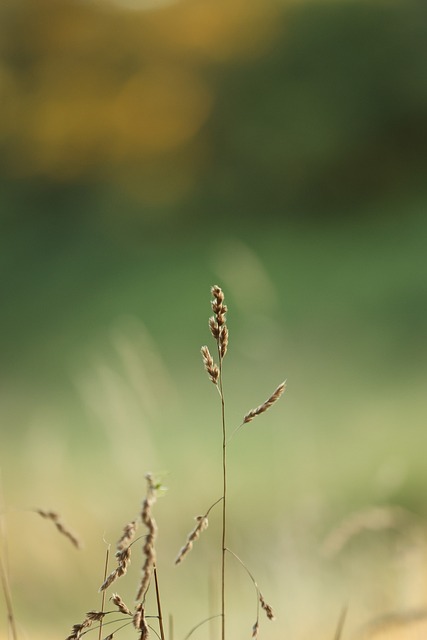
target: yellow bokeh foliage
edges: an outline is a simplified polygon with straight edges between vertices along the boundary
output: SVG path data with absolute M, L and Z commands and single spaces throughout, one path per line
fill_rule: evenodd
M 160 194 L 163 174 L 168 185 L 180 192 L 189 188 L 200 165 L 200 157 L 207 157 L 204 129 L 215 105 L 215 81 L 208 69 L 262 54 L 273 40 L 277 27 L 277 5 L 269 0 L 183 0 L 167 5 L 130 11 L 113 2 L 62 0 L 7 0 L 0 11 L 2 44 L 0 50 L 0 144 L 3 160 L 3 170 L 9 175 L 20 178 L 40 176 L 56 181 L 117 180 L 121 182 L 137 181 L 137 175 L 144 170 L 150 177 L 150 183 L 159 185 L 153 191 Z M 170 181 L 171 166 L 176 168 L 176 176 Z

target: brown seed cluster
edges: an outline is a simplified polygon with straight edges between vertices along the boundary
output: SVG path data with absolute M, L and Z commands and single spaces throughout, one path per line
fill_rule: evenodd
M 262 608 L 266 613 L 268 619 L 272 621 L 276 620 L 275 619 L 275 615 L 274 612 L 272 608 L 265 600 L 261 593 L 259 593 L 259 600 Z
M 210 289 L 213 296 L 211 304 L 214 315 L 209 318 L 209 325 L 211 333 L 217 343 L 219 360 L 219 367 L 214 361 L 207 346 L 203 346 L 201 350 L 204 366 L 208 374 L 211 381 L 216 385 L 220 384 L 221 367 L 221 363 L 227 352 L 229 336 L 225 315 L 227 311 L 227 307 L 224 303 L 224 296 L 223 292 L 219 286 L 215 285 Z
M 137 520 L 134 520 L 124 526 L 122 535 L 117 542 L 115 555 L 118 565 L 107 577 L 98 591 L 103 591 L 113 584 L 116 580 L 126 574 L 128 566 L 129 566 L 131 557 L 131 544 L 136 532 L 138 525 Z
M 135 536 L 136 531 L 138 526 L 137 520 L 134 520 L 124 526 L 122 535 L 117 542 L 117 550 L 122 550 L 129 546 Z
M 65 640 L 79 640 L 85 632 L 93 623 L 93 622 L 102 621 L 102 620 L 106 614 L 105 612 L 97 611 L 90 611 L 86 613 L 86 616 L 83 622 L 78 624 L 73 625 L 71 634 Z
M 227 312 L 227 307 L 224 303 L 224 294 L 220 286 L 214 285 L 211 290 L 213 297 L 211 304 L 214 315 L 209 320 L 209 327 L 214 338 L 217 342 L 220 356 L 222 360 L 227 352 L 228 342 L 228 329 L 226 325 L 226 320 L 225 315 Z
M 115 556 L 117 560 L 118 565 L 107 577 L 101 586 L 99 590 L 101 592 L 105 590 L 119 578 L 126 574 L 128 567 L 130 563 L 131 555 L 131 550 L 130 546 L 119 550 L 121 549 L 117 549 Z
M 124 602 L 119 594 L 116 593 L 111 596 L 110 600 L 114 603 L 120 612 L 126 615 L 132 615 L 132 613 L 125 603 Z
M 145 611 L 142 603 L 139 603 L 136 608 L 133 618 L 133 624 L 135 628 L 140 632 L 140 640 L 147 640 L 149 636 L 149 629 L 146 620 L 145 615 Z
M 58 531 L 67 538 L 68 538 L 73 545 L 78 549 L 82 549 L 82 543 L 78 538 L 65 524 L 58 513 L 53 511 L 48 511 L 41 509 L 34 510 L 42 517 L 46 519 L 51 520 L 55 525 Z
M 193 544 L 200 536 L 201 532 L 207 529 L 208 525 L 208 519 L 205 514 L 202 516 L 200 515 L 196 517 L 197 524 L 195 528 L 188 534 L 187 542 L 181 549 L 175 561 L 176 565 L 180 564 L 184 559 L 187 554 L 192 550 Z
M 152 505 L 156 502 L 156 493 L 155 488 L 151 474 L 146 474 L 147 486 L 147 493 L 142 506 L 141 518 L 148 531 L 143 549 L 145 560 L 142 570 L 142 576 L 136 599 L 138 601 L 142 600 L 149 586 L 156 559 L 155 549 L 154 545 L 157 533 L 157 526 L 151 512 Z
M 215 364 L 213 359 L 207 346 L 202 346 L 201 351 L 204 365 L 207 372 L 211 380 L 215 384 L 219 383 L 218 382 L 220 372 L 218 366 Z
M 243 420 L 243 424 L 248 423 L 254 419 L 254 418 L 268 410 L 282 395 L 286 388 L 286 381 L 281 383 L 269 398 L 262 404 L 254 409 L 250 411 L 245 415 Z

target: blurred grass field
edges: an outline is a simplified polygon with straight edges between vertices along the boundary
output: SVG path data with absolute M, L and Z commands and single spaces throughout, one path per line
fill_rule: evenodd
M 95 608 L 106 539 L 113 544 L 124 524 L 137 513 L 144 490 L 143 474 L 148 470 L 161 473 L 169 490 L 156 509 L 159 525 L 159 561 L 165 597 L 181 635 L 206 614 L 210 576 L 217 561 L 214 523 L 182 568 L 174 569 L 172 561 L 191 527 L 192 518 L 216 498 L 220 490 L 219 402 L 202 369 L 198 348 L 208 340 L 209 284 L 219 281 L 226 292 L 229 308 L 230 345 L 226 373 L 229 428 L 237 425 L 246 411 L 264 400 L 281 379 L 288 377 L 288 390 L 279 405 L 239 434 L 229 452 L 233 544 L 247 560 L 278 612 L 279 623 L 270 624 L 265 637 L 308 637 L 321 625 L 327 638 L 344 603 L 350 602 L 350 620 L 355 626 L 377 613 L 403 606 L 420 607 L 425 599 L 424 548 L 401 532 L 366 532 L 337 558 L 325 561 L 320 552 L 324 537 L 347 515 L 372 505 L 401 505 L 424 519 L 425 334 L 422 321 L 425 309 L 424 217 L 412 215 L 409 223 L 389 219 L 386 226 L 372 224 L 368 218 L 349 229 L 295 229 L 230 234 L 226 240 L 200 238 L 136 255 L 115 255 L 121 266 L 117 278 L 106 277 L 99 259 L 100 281 L 85 304 L 75 308 L 71 291 L 33 272 L 33 303 L 40 314 L 38 323 L 29 322 L 31 314 L 9 307 L 10 317 L 19 318 L 26 333 L 21 339 L 16 326 L 11 373 L 3 383 L 2 421 L 3 425 L 2 466 L 4 493 L 12 510 L 7 519 L 12 577 L 19 617 L 27 628 L 46 630 L 47 619 L 56 633 L 65 632 L 87 608 Z M 14 512 L 13 508 L 31 506 L 57 508 L 86 541 L 86 550 L 79 555 L 33 514 Z M 239 625 L 253 615 L 251 586 L 230 561 L 230 600 Z M 87 284 L 84 273 L 68 273 L 75 264 L 55 258 L 56 282 L 72 281 L 74 293 Z M 44 296 L 50 300 L 49 308 L 38 305 Z M 405 559 L 410 554 L 417 556 L 415 564 Z

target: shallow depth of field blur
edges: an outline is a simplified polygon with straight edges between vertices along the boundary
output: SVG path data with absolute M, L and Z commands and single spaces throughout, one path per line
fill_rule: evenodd
M 427 5 L 421 0 L 312 0 L 4 0 L 0 9 L 0 259 L 1 263 L 0 362 L 0 462 L 10 578 L 21 638 L 65 638 L 88 610 L 99 608 L 106 543 L 114 545 L 124 524 L 137 515 L 145 490 L 144 474 L 151 470 L 169 489 L 154 508 L 159 528 L 158 563 L 165 617 L 172 613 L 176 640 L 219 608 L 220 508 L 211 513 L 210 526 L 180 568 L 172 564 L 195 520 L 221 493 L 221 438 L 219 398 L 202 367 L 200 345 L 209 344 L 210 286 L 217 283 L 225 290 L 230 338 L 223 376 L 230 431 L 286 377 L 289 390 L 275 407 L 243 428 L 229 446 L 229 546 L 249 565 L 278 621 L 260 620 L 263 640 L 332 638 L 342 607 L 348 605 L 344 639 L 381 614 L 410 612 L 427 607 L 427 401 L 427 182 Z M 228 627 L 230 640 L 249 638 L 256 614 L 253 587 L 231 556 L 228 560 Z M 25 508 L 56 509 L 86 543 L 79 553 L 50 524 Z M 141 561 L 135 550 L 130 573 L 113 588 L 130 604 L 135 594 Z M 218 624 L 201 627 L 192 638 L 217 640 Z M 347 541 L 341 522 L 356 516 L 362 525 Z M 7 638 L 6 609 L 0 597 L 0 638 Z M 131 629 L 116 637 L 135 637 Z

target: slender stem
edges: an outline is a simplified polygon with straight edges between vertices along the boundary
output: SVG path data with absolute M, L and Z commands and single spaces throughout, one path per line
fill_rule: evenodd
M 108 544 L 106 551 L 105 563 L 104 568 L 104 576 L 103 581 L 105 582 L 106 578 L 107 578 L 109 558 L 111 545 Z M 106 592 L 104 589 L 102 592 L 101 608 L 101 612 L 104 612 L 105 604 Z M 98 636 L 99 640 L 101 640 L 102 636 L 102 633 L 103 621 L 101 617 L 99 628 L 99 632 Z
M 253 575 L 250 571 L 246 565 L 237 554 L 232 551 L 231 549 L 227 548 L 226 551 L 232 555 L 241 565 L 245 570 L 252 582 L 254 586 L 256 593 L 257 602 L 256 609 L 256 625 L 257 627 L 259 622 L 260 600 L 260 590 L 258 585 Z
M 173 616 L 170 612 L 169 617 L 169 640 L 174 640 L 174 629 L 173 620 Z
M 190 632 L 185 636 L 184 640 L 188 640 L 189 637 L 199 628 L 211 620 L 217 617 L 221 616 L 221 614 L 216 614 L 205 619 L 190 630 Z
M 158 580 L 157 568 L 155 564 L 153 570 L 154 572 L 155 586 L 158 615 L 159 626 L 160 632 L 161 640 L 165 640 L 164 630 L 163 625 L 163 621 L 160 596 Z
M 7 615 L 13 640 L 17 640 L 18 637 L 17 632 L 14 613 L 13 609 L 12 598 L 8 578 L 4 564 L 2 555 L 0 553 L 0 575 L 4 597 L 6 605 Z
M 13 606 L 12 596 L 9 579 L 8 568 L 8 562 L 6 526 L 4 516 L 6 509 L 3 493 L 3 487 L 1 469 L 0 470 L 0 578 L 6 606 L 8 621 L 12 639 L 17 640 L 18 636 Z
M 221 399 L 222 438 L 222 477 L 223 481 L 222 510 L 222 533 L 221 566 L 221 614 L 222 618 L 221 625 L 221 639 L 225 640 L 225 567 L 226 545 L 226 536 L 227 512 L 226 508 L 227 488 L 227 460 L 226 456 L 227 450 L 226 425 L 225 416 L 225 405 L 223 389 L 222 366 L 222 360 L 219 342 L 218 344 L 219 366 L 220 373 L 219 378 L 219 387 Z
M 340 616 L 334 637 L 334 640 L 340 640 L 342 636 L 342 633 L 347 613 L 347 605 L 345 605 L 342 610 Z

